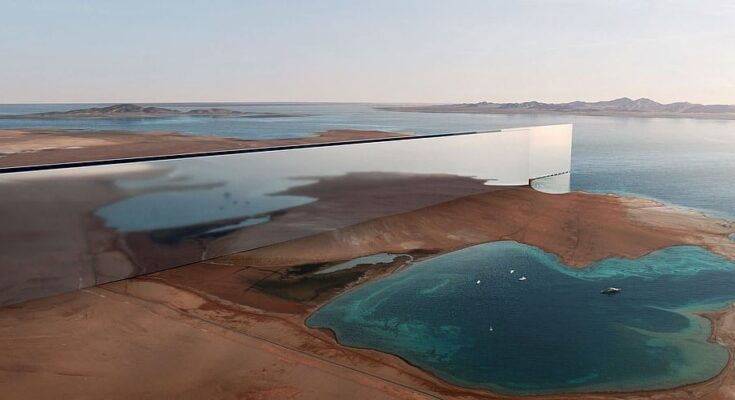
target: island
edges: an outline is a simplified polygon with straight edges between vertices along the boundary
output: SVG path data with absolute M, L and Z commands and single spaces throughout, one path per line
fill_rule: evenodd
M 205 108 L 182 111 L 166 108 L 154 106 L 146 106 L 124 103 L 101 107 L 84 108 L 67 111 L 60 111 L 0 116 L 0 118 L 9 119 L 56 119 L 79 118 L 87 119 L 102 118 L 157 118 L 182 116 L 205 117 L 253 118 L 271 118 L 294 117 L 304 116 L 301 114 L 296 114 L 265 112 L 246 112 L 222 108 Z
M 563 103 L 547 103 L 536 101 L 532 101 L 517 103 L 501 103 L 487 102 L 452 104 L 418 105 L 404 106 L 384 106 L 377 109 L 391 111 L 437 113 L 466 113 L 489 114 L 549 114 L 572 115 L 637 117 L 648 118 L 683 118 L 706 119 L 735 119 L 735 105 L 708 105 L 685 102 L 678 102 L 667 104 L 660 103 L 647 98 L 633 99 L 626 97 L 612 100 L 592 102 L 578 101 Z

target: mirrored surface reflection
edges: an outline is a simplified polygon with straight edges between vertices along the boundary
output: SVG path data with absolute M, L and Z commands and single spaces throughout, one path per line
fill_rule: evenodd
M 0 304 L 9 304 L 150 272 L 303 237 L 384 216 L 410 211 L 469 195 L 495 190 L 499 186 L 528 185 L 530 179 L 537 179 L 533 187 L 554 193 L 568 191 L 571 147 L 571 124 L 487 132 L 427 137 L 417 137 L 314 146 L 285 150 L 265 149 L 238 154 L 0 174 L 0 186 L 4 225 L 0 239 L 0 269 L 2 273 Z

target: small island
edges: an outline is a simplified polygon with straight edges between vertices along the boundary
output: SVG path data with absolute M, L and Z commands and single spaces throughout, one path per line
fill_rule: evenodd
M 183 116 L 204 117 L 254 118 L 270 118 L 293 117 L 304 116 L 301 114 L 296 114 L 265 112 L 246 112 L 222 108 L 201 108 L 185 111 L 153 106 L 146 106 L 125 103 L 127 104 L 117 104 L 104 107 L 97 107 L 78 109 L 68 111 L 35 113 L 18 115 L 0 116 L 0 118 L 21 119 L 56 119 L 79 118 L 87 119 L 94 118 L 154 118 Z
M 532 101 L 517 103 L 497 103 L 484 101 L 477 103 L 445 104 L 409 106 L 397 106 L 381 107 L 377 109 L 388 111 L 439 113 L 467 113 L 490 114 L 561 114 L 595 116 L 613 116 L 655 118 L 729 119 L 735 119 L 735 105 L 708 105 L 685 102 L 678 102 L 666 104 L 660 103 L 647 98 L 633 99 L 626 97 L 612 100 L 592 102 L 578 101 L 563 103 L 547 103 L 536 101 Z

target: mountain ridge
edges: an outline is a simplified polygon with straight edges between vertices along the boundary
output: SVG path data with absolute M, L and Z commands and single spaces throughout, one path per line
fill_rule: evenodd
M 735 119 L 735 105 L 714 104 L 710 105 L 686 102 L 662 103 L 646 98 L 632 99 L 628 97 L 622 97 L 617 99 L 591 102 L 583 101 L 576 101 L 561 103 L 548 103 L 536 101 L 531 101 L 516 103 L 501 103 L 487 102 L 416 106 L 379 107 L 383 110 L 394 111 L 480 113 L 514 114 L 525 113 L 550 113 L 588 115 L 612 115 L 647 117 L 674 117 Z
M 263 118 L 272 117 L 290 117 L 303 116 L 299 114 L 292 114 L 265 112 L 247 112 L 234 110 L 223 108 L 201 108 L 184 111 L 161 107 L 151 106 L 143 106 L 131 103 L 121 103 L 108 106 L 84 108 L 66 111 L 57 111 L 5 116 L 0 116 L 0 118 L 11 118 L 15 119 L 36 118 L 46 118 L 50 119 L 61 118 L 147 118 L 184 116 L 207 117 Z
M 731 112 L 735 113 L 735 105 L 708 105 L 686 102 L 662 103 L 657 102 L 648 98 L 639 98 L 635 100 L 628 97 L 623 97 L 611 100 L 591 102 L 577 101 L 562 103 L 549 103 L 534 101 L 515 103 L 496 103 L 490 102 L 468 103 L 461 103 L 464 105 L 475 106 L 495 106 L 499 108 L 511 109 L 515 108 L 547 110 L 563 111 L 568 110 L 588 110 L 601 111 L 605 110 L 624 111 L 658 112 L 693 112 L 697 113 L 702 112 L 712 112 L 716 113 L 727 112 Z

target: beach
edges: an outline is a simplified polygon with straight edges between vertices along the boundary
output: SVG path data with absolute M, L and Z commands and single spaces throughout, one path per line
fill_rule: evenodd
M 722 45 L 735 35 L 735 3 L 724 1 L 472 1 L 459 4 L 437 1 L 371 2 L 363 1 L 182 3 L 68 1 L 3 2 L 0 130 L 0 399 L 147 400 L 735 400 L 735 54 Z
M 0 309 L 1 350 L 6 355 L 0 363 L 0 381 L 14 397 L 41 397 L 52 393 L 69 397 L 84 395 L 109 398 L 149 397 L 204 398 L 328 398 L 349 395 L 355 398 L 507 398 L 484 390 L 468 389 L 447 383 L 391 354 L 341 346 L 329 330 L 307 328 L 304 321 L 317 309 L 345 291 L 408 267 L 411 263 L 479 243 L 509 239 L 536 246 L 559 257 L 569 268 L 582 268 L 607 257 L 636 258 L 666 246 L 699 245 L 730 259 L 735 258 L 735 243 L 727 238 L 735 229 L 731 222 L 647 200 L 579 192 L 553 196 L 526 188 L 494 188 L 478 193 L 474 182 L 454 183 L 470 193 L 464 197 L 359 223 L 275 245 L 221 257 L 136 278 L 7 307 Z M 721 374 L 705 382 L 676 389 L 644 393 L 556 395 L 542 398 L 731 398 L 735 384 L 731 361 Z M 732 307 L 705 315 L 713 321 L 713 340 L 732 350 L 735 345 L 735 311 Z M 319 270 L 353 258 L 382 252 L 408 254 L 388 263 L 358 266 L 332 274 L 315 274 Z M 337 181 L 327 179 L 294 190 L 314 194 Z M 420 179 L 409 179 L 393 177 L 409 192 L 408 182 L 426 186 Z M 341 207 L 359 208 L 359 198 Z M 356 185 L 359 177 L 342 177 Z M 390 188 L 391 177 L 381 176 Z M 371 203 L 375 198 L 365 196 L 362 201 Z M 288 218 L 288 212 L 270 222 Z M 340 208 L 325 197 L 325 204 Z M 301 207 L 317 207 L 318 202 Z

